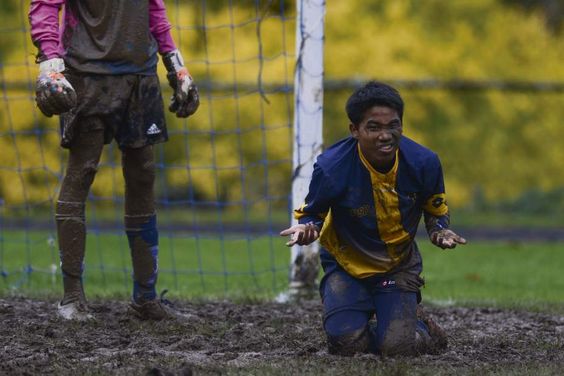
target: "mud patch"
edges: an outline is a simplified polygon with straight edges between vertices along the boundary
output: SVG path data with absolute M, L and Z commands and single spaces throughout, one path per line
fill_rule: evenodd
M 441 354 L 412 357 L 388 358 L 359 354 L 349 359 L 328 354 L 324 335 L 321 327 L 322 307 L 318 300 L 295 305 L 271 303 L 238 304 L 227 302 L 194 303 L 177 301 L 176 306 L 185 317 L 181 320 L 155 323 L 139 321 L 128 314 L 126 302 L 117 301 L 96 301 L 91 303 L 97 321 L 81 323 L 60 321 L 55 315 L 55 302 L 15 298 L 0 300 L 0 331 L 1 335 L 0 374 L 175 374 L 179 375 L 220 374 L 401 374 L 428 372 L 435 374 L 474 373 L 478 370 L 513 373 L 556 374 L 564 368 L 564 315 L 510 310 L 470 308 L 428 308 L 429 315 L 443 325 L 449 336 L 449 348 Z

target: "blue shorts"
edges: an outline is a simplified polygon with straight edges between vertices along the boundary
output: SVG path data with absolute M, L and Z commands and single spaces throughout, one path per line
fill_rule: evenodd
M 321 263 L 325 273 L 320 285 L 320 292 L 324 308 L 324 320 L 323 325 L 329 341 L 346 337 L 353 333 L 358 333 L 367 330 L 369 338 L 368 352 L 380 353 L 387 344 L 393 343 L 395 347 L 399 346 L 409 347 L 415 345 L 416 331 L 417 326 L 425 324 L 418 323 L 416 312 L 419 293 L 402 291 L 396 284 L 394 279 L 388 276 L 377 276 L 361 279 L 356 278 L 347 273 L 326 250 L 322 249 L 320 253 Z

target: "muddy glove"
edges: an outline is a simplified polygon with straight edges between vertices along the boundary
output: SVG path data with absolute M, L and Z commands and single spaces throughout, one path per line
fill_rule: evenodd
M 298 224 L 291 227 L 280 232 L 281 237 L 291 235 L 290 241 L 286 242 L 286 246 L 290 247 L 296 244 L 301 245 L 308 245 L 312 243 L 319 238 L 320 233 L 319 229 L 314 223 L 310 222 L 305 224 Z
M 76 93 L 71 84 L 67 81 L 62 72 L 65 70 L 64 61 L 60 58 L 53 58 L 48 60 L 44 61 L 39 64 L 39 76 L 36 83 L 36 102 L 38 107 L 45 116 L 49 117 L 67 112 L 76 105 L 77 98 Z
M 192 78 L 184 64 L 183 58 L 177 49 L 163 55 L 163 61 L 167 71 L 167 78 L 171 87 L 174 91 L 169 108 L 171 112 L 176 113 L 176 117 L 184 118 L 194 114 L 199 106 L 199 95 L 198 90 Z
M 430 239 L 433 244 L 443 249 L 450 248 L 455 248 L 457 244 L 466 244 L 467 240 L 463 238 L 455 233 L 451 230 L 447 229 L 441 229 L 434 232 L 430 235 Z

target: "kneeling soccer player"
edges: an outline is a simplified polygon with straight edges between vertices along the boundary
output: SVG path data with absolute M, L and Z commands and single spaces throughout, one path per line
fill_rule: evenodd
M 441 248 L 453 248 L 458 244 L 465 244 L 466 240 L 449 229 L 449 216 L 440 161 L 435 153 L 402 135 L 404 103 L 398 92 L 388 85 L 372 81 L 355 91 L 347 101 L 346 108 L 351 136 L 336 143 L 319 156 L 315 165 L 305 203 L 294 212 L 299 223 L 281 232 L 283 236 L 292 235 L 287 245 L 307 245 L 319 238 L 321 245 L 320 255 L 324 276 L 319 287 L 324 307 L 324 325 L 330 353 L 344 355 L 365 352 L 393 355 L 398 354 L 412 354 L 438 350 L 447 346 L 447 340 L 443 330 L 429 318 L 418 304 L 421 300 L 420 289 L 424 283 L 420 275 L 422 271 L 422 259 L 415 240 L 418 224 L 423 215 L 431 242 Z

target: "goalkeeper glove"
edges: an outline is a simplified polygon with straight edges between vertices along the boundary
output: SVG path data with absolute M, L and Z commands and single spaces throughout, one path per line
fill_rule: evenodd
M 65 69 L 64 61 L 60 58 L 53 58 L 48 60 L 44 61 L 39 64 L 39 75 L 36 84 L 36 102 L 38 107 L 45 116 L 49 117 L 67 112 L 76 105 L 77 98 L 75 90 L 62 73 Z
M 184 118 L 194 114 L 199 106 L 199 95 L 198 90 L 192 78 L 184 64 L 182 56 L 177 49 L 163 55 L 163 61 L 167 71 L 167 78 L 171 87 L 174 91 L 169 108 L 171 112 L 176 113 L 176 117 Z

